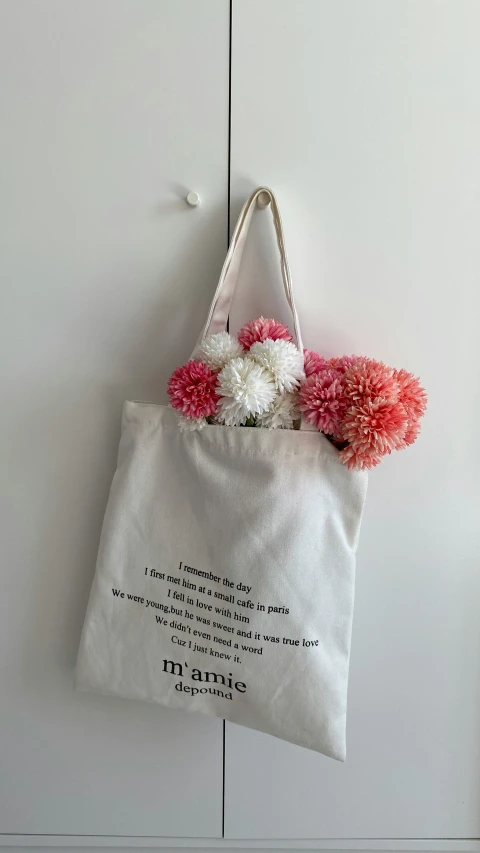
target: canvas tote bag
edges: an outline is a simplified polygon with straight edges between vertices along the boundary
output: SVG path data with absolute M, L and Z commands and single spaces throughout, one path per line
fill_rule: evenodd
M 79 650 L 76 672 L 76 688 L 160 703 L 169 707 L 215 715 L 344 761 L 347 687 L 354 592 L 355 555 L 367 483 L 366 472 L 350 471 L 338 461 L 338 452 L 322 434 L 306 430 L 276 430 L 208 425 L 200 432 L 180 432 L 175 412 L 168 406 L 139 402 L 125 402 L 118 462 L 106 511 L 95 574 Z M 272 191 L 260 187 L 250 196 L 241 213 L 202 335 L 225 329 L 244 243 L 259 193 L 269 192 L 278 242 L 283 281 L 298 346 L 302 346 L 278 206 Z

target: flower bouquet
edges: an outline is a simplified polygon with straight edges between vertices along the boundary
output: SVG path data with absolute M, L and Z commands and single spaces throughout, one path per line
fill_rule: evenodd
M 369 469 L 379 464 L 383 456 L 413 444 L 420 430 L 420 420 L 426 409 L 426 394 L 417 378 L 403 369 L 397 370 L 373 359 L 351 355 L 326 359 L 316 352 L 297 348 L 287 327 L 275 320 L 261 317 L 246 324 L 235 337 L 225 331 L 205 337 L 189 362 L 175 370 L 168 383 L 169 400 L 179 416 L 181 430 L 199 430 L 209 424 L 287 429 L 299 428 L 302 418 L 329 439 L 339 451 L 339 460 L 350 468 Z

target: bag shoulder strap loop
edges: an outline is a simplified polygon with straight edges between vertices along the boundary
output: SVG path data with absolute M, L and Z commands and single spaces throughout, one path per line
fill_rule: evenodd
M 244 248 L 249 228 L 259 195 L 263 193 L 270 197 L 270 207 L 272 211 L 280 256 L 282 276 L 286 298 L 293 318 L 294 334 L 298 348 L 302 351 L 303 346 L 299 322 L 292 289 L 291 275 L 286 252 L 283 228 L 277 201 L 272 190 L 266 187 L 259 187 L 251 193 L 244 205 L 236 225 L 214 297 L 212 301 L 207 319 L 197 344 L 196 349 L 206 335 L 213 334 L 225 330 L 234 294 Z

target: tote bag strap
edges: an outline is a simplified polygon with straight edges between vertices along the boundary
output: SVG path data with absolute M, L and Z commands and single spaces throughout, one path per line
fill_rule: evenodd
M 261 193 L 266 193 L 270 198 L 270 207 L 272 211 L 280 256 L 282 276 L 286 298 L 292 315 L 294 334 L 298 348 L 302 352 L 303 346 L 298 316 L 293 295 L 291 277 L 285 246 L 284 234 L 278 205 L 273 191 L 265 187 L 257 187 L 247 200 L 242 210 L 236 225 L 214 297 L 211 304 L 207 320 L 197 343 L 196 348 L 207 335 L 216 333 L 225 330 L 237 281 L 242 256 L 250 224 L 256 205 L 258 197 Z

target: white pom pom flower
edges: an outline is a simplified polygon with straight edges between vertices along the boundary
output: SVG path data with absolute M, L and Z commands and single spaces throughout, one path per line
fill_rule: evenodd
M 207 422 L 205 418 L 191 418 L 180 415 L 178 415 L 178 422 L 181 432 L 185 432 L 200 431 L 206 426 Z
M 242 355 L 244 351 L 238 340 L 227 332 L 223 331 L 216 334 L 206 336 L 197 349 L 194 356 L 208 365 L 213 370 L 221 370 L 229 361 Z
M 219 408 L 216 418 L 227 426 L 239 426 L 244 424 L 250 416 L 255 417 L 264 413 L 272 403 L 276 395 L 275 380 L 271 373 L 251 359 L 238 357 L 229 361 L 219 374 L 217 392 L 220 398 Z
M 268 339 L 263 342 L 255 342 L 250 349 L 249 356 L 257 363 L 269 371 L 274 376 L 277 389 L 280 393 L 293 392 L 305 378 L 304 369 L 304 356 L 293 343 L 280 339 L 276 340 Z
M 273 401 L 267 410 L 257 418 L 257 426 L 273 429 L 292 429 L 295 421 L 301 417 L 297 407 L 296 395 L 292 394 L 278 394 Z

